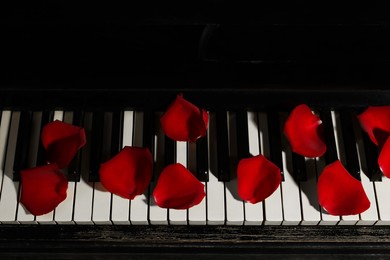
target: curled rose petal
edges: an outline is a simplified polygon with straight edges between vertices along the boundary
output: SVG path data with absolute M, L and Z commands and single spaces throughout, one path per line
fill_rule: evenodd
M 320 118 L 314 115 L 311 110 L 307 105 L 303 104 L 296 107 L 290 114 L 285 124 L 284 129 L 284 133 L 288 140 L 291 146 L 293 152 L 297 153 L 303 156 L 310 157 L 318 157 L 323 155 L 326 151 L 326 145 L 323 138 L 322 133 L 322 126 Z
M 204 109 L 200 109 L 193 104 L 184 99 L 182 95 L 178 95 L 175 101 L 171 104 L 167 110 L 163 115 L 160 120 L 162 129 L 167 136 L 174 140 L 179 141 L 190 141 L 194 142 L 199 138 L 206 135 L 206 131 L 208 126 L 208 114 Z
M 318 196 L 320 205 L 330 214 L 339 216 L 346 215 L 353 215 L 362 213 L 370 207 L 370 202 L 363 188 L 362 183 L 350 175 L 339 160 L 338 160 L 325 167 L 318 180 Z
M 35 215 L 42 215 L 50 212 L 58 206 L 65 199 L 67 195 L 68 181 L 64 175 L 59 170 L 58 166 L 55 164 L 48 164 L 50 165 L 41 166 L 34 168 L 23 170 L 20 172 L 21 180 L 21 194 L 20 201 L 29 212 Z
M 56 121 L 51 122 L 44 126 L 41 134 L 42 138 L 42 142 L 46 152 L 48 162 L 57 164 L 59 168 L 64 168 L 71 162 L 73 158 L 76 154 L 78 150 L 86 144 L 86 138 L 84 129 L 82 127 L 74 126 L 70 124 L 60 121 L 56 120 Z
M 387 139 L 390 134 L 390 106 L 380 106 L 376 107 L 369 107 L 362 113 L 358 117 L 360 123 L 365 132 L 367 132 L 371 140 L 377 145 L 381 147 L 383 146 Z
M 198 204 L 202 201 L 205 196 L 204 185 L 197 180 L 182 164 L 176 163 L 168 166 L 163 170 L 159 178 L 156 186 L 154 190 L 153 194 L 155 201 L 158 206 L 163 208 L 182 209 L 187 209 Z
M 101 164 L 99 172 L 101 183 L 107 190 L 123 198 L 132 199 L 136 196 L 144 193 L 147 188 L 152 177 L 153 159 L 151 153 L 147 148 L 131 147 L 126 146 L 116 155 L 110 160 L 102 164 Z
M 239 195 L 242 199 L 251 203 L 256 203 L 262 201 L 271 195 L 279 186 L 282 180 L 280 170 L 276 165 L 271 162 L 265 157 L 262 155 L 258 155 L 253 157 L 240 160 L 237 170 L 238 192 Z

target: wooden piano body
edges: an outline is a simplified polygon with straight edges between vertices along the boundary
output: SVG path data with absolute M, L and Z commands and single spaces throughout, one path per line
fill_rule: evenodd
M 296 105 L 304 103 L 316 109 L 330 109 L 351 108 L 360 110 L 370 105 L 388 105 L 390 101 L 389 74 L 390 47 L 389 20 L 383 6 L 321 6 L 294 4 L 282 6 L 264 4 L 260 7 L 231 5 L 217 1 L 190 6 L 180 3 L 146 3 L 127 7 L 72 5 L 63 2 L 7 7 L 7 13 L 1 21 L 3 49 L 1 53 L 0 106 L 2 110 L 33 110 L 52 109 L 96 111 L 108 111 L 120 109 L 163 111 L 178 93 L 183 93 L 186 98 L 211 111 L 220 110 L 288 111 Z M 222 257 L 226 259 L 255 256 L 270 257 L 337 257 L 352 256 L 365 258 L 388 254 L 390 249 L 390 229 L 385 226 L 283 226 L 243 226 L 211 225 L 203 226 L 69 225 L 0 224 L 0 256 L 8 257 L 73 258 L 101 257 L 190 259 Z

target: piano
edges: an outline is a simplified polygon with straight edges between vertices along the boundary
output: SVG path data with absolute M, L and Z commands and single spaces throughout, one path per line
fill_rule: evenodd
M 384 256 L 390 252 L 390 205 L 387 199 L 390 195 L 390 181 L 382 175 L 376 164 L 377 151 L 356 123 L 356 115 L 369 106 L 390 105 L 390 47 L 389 20 L 384 7 L 372 4 L 365 6 L 340 6 L 293 3 L 285 5 L 262 3 L 260 7 L 245 5 L 233 5 L 219 1 L 188 3 L 146 3 L 127 6 L 70 4 L 64 1 L 6 7 L 7 12 L 1 21 L 2 37 L 0 88 L 0 257 L 84 258 L 115 257 L 160 259 L 262 257 L 363 257 Z M 288 114 L 295 106 L 304 103 L 308 105 L 323 119 L 333 158 L 339 158 L 362 183 L 371 202 L 369 210 L 356 216 L 331 216 L 319 207 L 316 195 L 316 180 L 331 156 L 309 159 L 293 154 L 281 130 Z M 85 127 L 87 135 L 87 146 L 80 151 L 65 172 L 69 180 L 68 198 L 51 213 L 41 216 L 31 215 L 18 201 L 20 184 L 18 174 L 21 169 L 43 164 L 45 159 L 39 136 L 42 126 L 52 120 L 60 120 Z M 148 191 L 130 202 L 105 191 L 98 179 L 98 166 L 126 145 L 150 147 L 154 157 L 154 175 Z M 201 204 L 188 210 L 160 209 L 150 196 L 162 166 L 173 162 L 180 162 L 188 167 L 206 187 L 206 198 Z M 263 153 L 282 169 L 283 180 L 279 189 L 262 203 L 250 205 L 237 197 L 235 170 L 238 158 Z M 183 94 L 186 99 L 209 111 L 210 121 L 207 136 L 195 143 L 176 142 L 164 137 L 157 120 L 178 94 Z

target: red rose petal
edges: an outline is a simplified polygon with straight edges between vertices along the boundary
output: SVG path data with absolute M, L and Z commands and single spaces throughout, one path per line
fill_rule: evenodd
M 330 214 L 339 216 L 346 215 L 353 215 L 362 213 L 370 207 L 370 203 L 364 190 L 361 182 L 351 176 L 343 166 L 339 160 L 325 167 L 318 180 L 318 196 L 320 205 Z
M 326 145 L 323 138 L 322 133 L 322 126 L 320 118 L 314 115 L 311 110 L 307 105 L 303 104 L 296 107 L 290 114 L 285 124 L 284 129 L 284 133 L 288 140 L 291 146 L 293 152 L 297 153 L 303 156 L 310 157 L 318 157 L 323 155 L 326 151 Z
M 147 148 L 131 147 L 126 146 L 116 155 L 110 160 L 102 164 L 99 171 L 100 179 L 101 183 L 107 190 L 124 198 L 131 199 L 138 195 L 144 193 L 148 186 L 152 177 L 153 159 L 151 153 Z
M 262 155 L 258 155 L 253 157 L 240 160 L 237 170 L 238 192 L 239 195 L 242 199 L 251 203 L 256 203 L 262 201 L 268 197 L 277 189 L 280 184 L 282 180 L 280 170 L 276 165 L 271 162 L 265 157 Z
M 379 106 L 377 107 L 369 107 L 362 113 L 358 117 L 359 120 L 362 127 L 368 134 L 370 138 L 376 145 L 383 146 L 387 139 L 390 134 L 390 106 Z
M 178 95 L 176 99 L 169 107 L 160 120 L 162 129 L 167 136 L 174 140 L 179 141 L 190 141 L 194 142 L 199 138 L 206 135 L 206 131 L 208 126 L 208 116 L 207 112 L 203 108 L 202 110 L 197 107 L 183 98 L 182 95 Z
M 58 166 L 54 163 L 49 165 L 41 166 L 35 168 L 23 170 L 20 172 L 21 180 L 21 194 L 20 201 L 31 214 L 38 215 L 42 215 L 50 212 L 54 209 L 66 198 L 67 194 L 68 181 L 64 175 L 59 170 Z
M 197 180 L 182 164 L 176 163 L 168 166 L 163 170 L 159 178 L 156 186 L 154 190 L 153 194 L 155 201 L 158 206 L 163 208 L 182 209 L 187 209 L 193 206 L 198 204 L 202 201 L 205 196 L 204 185 Z
M 75 155 L 80 148 L 84 146 L 86 142 L 86 138 L 84 129 L 80 127 L 65 123 L 61 121 L 56 120 L 56 121 L 46 124 L 42 130 L 42 141 L 43 145 L 46 150 L 47 157 L 47 161 L 51 163 L 56 163 L 59 168 L 63 168 L 67 166 L 72 160 Z

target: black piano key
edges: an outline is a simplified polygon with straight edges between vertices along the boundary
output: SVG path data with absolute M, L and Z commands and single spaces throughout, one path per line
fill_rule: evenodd
M 111 139 L 111 158 L 115 156 L 122 149 L 123 125 L 123 113 L 119 111 L 115 111 L 112 116 L 112 120 Z
M 227 115 L 226 111 L 217 111 L 216 114 L 216 118 L 217 140 L 217 154 L 218 176 L 218 181 L 230 181 L 229 149 L 228 128 L 227 119 Z
M 165 166 L 167 166 L 176 162 L 176 142 L 167 136 L 165 136 L 164 151 L 164 160 Z
M 324 154 L 326 165 L 330 164 L 337 160 L 338 160 L 337 152 L 334 133 L 332 120 L 330 111 L 320 111 L 320 116 L 323 126 L 324 133 L 324 137 L 327 148 L 326 153 Z
M 370 180 L 373 181 L 382 181 L 382 175 L 383 175 L 378 164 L 378 160 L 379 152 L 378 148 L 370 139 L 367 133 L 362 130 L 362 135 L 364 150 L 367 169 L 365 169 L 367 173 Z
M 357 152 L 356 141 L 353 124 L 353 114 L 348 111 L 340 111 L 339 115 L 340 115 L 341 130 L 342 132 L 344 146 L 345 162 L 345 167 L 352 176 L 358 180 L 360 180 L 360 169 L 359 160 Z
M 18 130 L 17 141 L 15 151 L 15 157 L 13 167 L 13 181 L 20 181 L 20 171 L 24 169 L 28 168 L 28 157 L 30 140 L 32 112 L 26 111 L 21 111 L 20 118 Z
M 144 148 L 148 148 L 152 155 L 154 154 L 154 147 L 155 129 L 154 129 L 156 118 L 155 113 L 151 111 L 144 111 L 143 115 L 142 136 L 142 145 Z M 155 181 L 158 177 L 158 173 L 156 171 L 155 167 L 153 167 L 153 172 L 151 181 Z
M 196 145 L 196 176 L 198 180 L 202 182 L 207 182 L 209 178 L 208 172 L 209 173 L 208 152 L 208 143 L 207 136 L 206 136 L 197 140 Z
M 294 178 L 298 181 L 307 181 L 306 169 L 306 165 L 305 158 L 302 156 L 293 152 L 292 153 L 292 158 L 293 174 Z
M 269 142 L 270 158 L 269 158 L 275 165 L 279 167 L 280 170 L 282 175 L 282 179 L 284 180 L 283 171 L 284 167 L 283 169 L 282 149 L 281 142 L 279 116 L 277 112 L 272 111 L 268 113 L 268 132 Z
M 40 134 L 39 148 L 38 149 L 37 161 L 37 165 L 45 165 L 47 162 L 46 157 L 46 153 L 42 143 L 41 136 Z M 43 128 L 43 127 L 53 120 L 54 113 L 52 112 L 54 111 L 45 111 L 42 113 L 41 126 L 41 133 Z
M 237 152 L 238 160 L 239 160 L 250 157 L 249 150 L 249 144 L 248 127 L 248 123 L 247 112 L 245 111 L 238 111 L 236 114 L 236 119 L 237 147 Z
M 91 143 L 90 168 L 89 166 L 89 181 L 91 182 L 95 182 L 99 181 L 99 170 L 101 161 L 102 153 L 103 140 L 104 118 L 104 113 L 102 112 L 94 112 L 93 115 L 92 120 Z
M 69 165 L 67 171 L 67 175 L 68 181 L 74 182 L 78 182 L 80 181 L 81 173 L 81 162 L 80 164 L 81 156 L 81 150 L 79 150 Z M 73 113 L 72 124 L 76 126 L 80 126 L 83 127 L 84 125 L 84 113 L 80 111 L 76 111 L 74 112 Z M 68 112 L 65 112 L 65 116 L 64 120 L 66 123 L 66 113 Z

